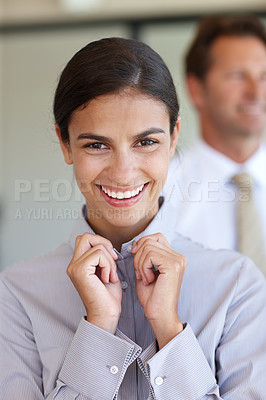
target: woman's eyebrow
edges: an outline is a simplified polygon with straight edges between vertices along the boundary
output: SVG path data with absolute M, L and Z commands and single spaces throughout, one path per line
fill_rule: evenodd
M 81 133 L 77 138 L 77 140 L 87 139 L 99 141 L 107 142 L 111 142 L 114 141 L 110 138 L 105 136 L 98 135 L 87 133 Z
M 147 130 L 146 130 L 143 132 L 134 136 L 133 135 L 133 140 L 136 140 L 141 139 L 150 135 L 154 134 L 158 134 L 163 133 L 165 134 L 165 132 L 164 130 L 160 128 L 157 128 L 153 127 L 155 128 L 151 128 Z
M 113 142 L 113 140 L 112 138 L 100 135 L 93 134 L 87 133 L 80 133 L 82 134 L 78 135 L 77 140 L 87 139 L 99 141 L 108 142 Z M 138 140 L 153 134 L 158 134 L 165 133 L 165 131 L 163 129 L 159 128 L 150 128 L 146 130 L 145 131 L 133 136 L 132 140 Z

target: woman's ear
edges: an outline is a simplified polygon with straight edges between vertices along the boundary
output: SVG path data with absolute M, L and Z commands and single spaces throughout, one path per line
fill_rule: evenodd
M 177 145 L 180 129 L 180 116 L 178 116 L 178 118 L 172 134 L 171 135 L 170 153 L 170 157 L 172 158 L 175 153 L 175 150 Z
M 61 149 L 63 153 L 64 158 L 66 163 L 70 165 L 74 163 L 73 162 L 72 153 L 70 147 L 69 142 L 64 142 L 62 139 L 61 131 L 58 125 L 59 124 L 55 124 L 55 128 L 57 136 L 59 140 Z

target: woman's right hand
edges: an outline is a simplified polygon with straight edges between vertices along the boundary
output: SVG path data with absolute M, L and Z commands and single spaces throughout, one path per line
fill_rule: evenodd
M 112 243 L 108 240 L 98 235 L 86 233 L 76 238 L 75 248 L 73 257 L 67 269 L 67 273 L 75 287 L 85 307 L 87 314 L 87 321 L 111 333 L 115 333 L 121 311 L 122 289 L 117 273 L 115 260 L 118 258 L 113 249 Z

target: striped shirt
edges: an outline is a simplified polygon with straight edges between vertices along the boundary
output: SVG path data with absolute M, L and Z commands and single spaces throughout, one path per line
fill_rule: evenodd
M 73 255 L 76 235 L 92 231 L 84 218 L 77 220 L 69 241 L 48 254 L 33 260 L 17 264 L 6 269 L 0 276 L 0 400 L 115 400 L 200 400 L 265 400 L 266 385 L 266 285 L 263 276 L 250 260 L 233 251 L 207 249 L 179 235 L 176 230 L 175 210 L 168 204 L 163 204 L 155 218 L 143 233 L 136 238 L 158 232 L 162 232 L 175 251 L 187 256 L 188 264 L 182 284 L 179 302 L 179 316 L 185 327 L 183 331 L 158 352 L 154 335 L 136 296 L 134 271 L 131 250 L 131 241 L 123 245 L 117 261 L 117 268 L 123 291 L 121 316 L 115 336 L 84 320 L 85 309 L 79 296 L 66 273 L 66 269 Z

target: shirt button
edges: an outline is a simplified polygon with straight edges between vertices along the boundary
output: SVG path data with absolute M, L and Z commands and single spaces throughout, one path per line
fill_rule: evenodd
M 159 386 L 163 384 L 164 379 L 161 377 L 156 377 L 154 381 L 157 386 Z
M 110 368 L 110 372 L 114 375 L 118 373 L 118 367 L 116 366 L 111 366 Z
M 128 288 L 128 283 L 126 281 L 122 281 L 121 284 L 122 289 L 124 290 Z

